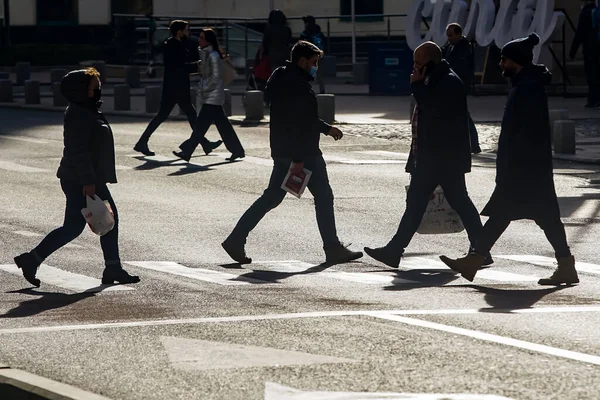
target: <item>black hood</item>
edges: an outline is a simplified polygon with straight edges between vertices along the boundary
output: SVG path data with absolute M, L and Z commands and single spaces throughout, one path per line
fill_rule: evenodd
M 64 76 L 61 82 L 61 93 L 70 103 L 81 104 L 85 104 L 89 103 L 88 90 L 92 75 L 86 73 L 86 70 L 77 70 L 71 72 Z
M 519 73 L 512 78 L 512 82 L 515 86 L 522 83 L 535 83 L 539 84 L 546 85 L 550 84 L 552 79 L 552 74 L 545 65 L 539 64 L 534 64 L 530 63 L 523 68 Z

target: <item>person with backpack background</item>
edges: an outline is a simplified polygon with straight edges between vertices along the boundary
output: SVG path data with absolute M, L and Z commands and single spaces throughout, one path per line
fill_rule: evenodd
M 302 18 L 305 25 L 305 29 L 300 36 L 300 40 L 309 42 L 313 44 L 318 47 L 321 51 L 325 51 L 325 37 L 320 26 L 316 22 L 314 16 L 309 15 Z M 320 93 L 323 94 L 325 93 L 325 84 L 322 73 L 318 73 L 316 79 L 319 85 Z
M 600 108 L 600 11 L 596 5 L 596 0 L 581 0 L 582 9 L 579 17 L 577 29 L 570 51 L 570 57 L 573 61 L 580 46 L 583 46 L 583 55 L 586 80 L 589 88 L 588 95 L 587 108 Z

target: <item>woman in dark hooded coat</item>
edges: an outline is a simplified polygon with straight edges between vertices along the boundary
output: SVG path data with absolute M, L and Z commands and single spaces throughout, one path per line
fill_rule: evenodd
M 66 198 L 66 208 L 63 226 L 48 234 L 36 248 L 15 258 L 15 262 L 27 280 L 36 287 L 40 287 L 40 280 L 36 278 L 37 269 L 47 257 L 79 236 L 87 225 L 81 211 L 86 205 L 86 196 L 92 197 L 96 195 L 109 203 L 114 214 L 115 223 L 114 228 L 100 239 L 105 261 L 105 268 L 102 279 L 102 284 L 127 283 L 139 283 L 139 277 L 129 275 L 122 267 L 119 255 L 118 240 L 118 227 L 119 223 L 117 209 L 106 183 L 117 183 L 115 161 L 114 138 L 109 123 L 100 111 L 101 85 L 98 73 L 94 68 L 70 72 L 61 81 L 61 93 L 70 102 L 64 117 L 64 150 L 57 175 Z
M 287 24 L 287 18 L 281 10 L 272 10 L 268 19 L 268 24 L 265 31 L 263 41 L 263 56 L 269 56 L 271 64 L 271 71 L 273 71 L 277 68 L 284 65 L 290 56 L 290 46 L 292 42 L 292 32 L 290 28 Z

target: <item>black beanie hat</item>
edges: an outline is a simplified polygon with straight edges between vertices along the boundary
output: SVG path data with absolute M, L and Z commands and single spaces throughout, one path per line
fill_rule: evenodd
M 532 63 L 533 59 L 533 48 L 540 43 L 540 38 L 536 33 L 532 33 L 526 38 L 517 39 L 508 43 L 502 48 L 501 53 L 502 57 L 509 59 L 522 66 Z

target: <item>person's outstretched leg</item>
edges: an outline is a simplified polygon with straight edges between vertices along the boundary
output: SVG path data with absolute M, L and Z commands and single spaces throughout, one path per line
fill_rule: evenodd
M 209 105 L 203 105 L 197 118 L 195 126 L 190 138 L 183 142 L 179 147 L 182 152 L 173 152 L 176 156 L 188 161 L 190 160 L 197 147 L 205 136 L 208 130 L 214 121 L 214 109 Z
M 226 147 L 233 155 L 228 160 L 233 161 L 236 159 L 245 157 L 245 151 L 230 121 L 226 115 L 222 106 L 215 106 L 214 117 L 215 124 L 224 142 Z
M 181 100 L 178 104 L 180 108 L 186 115 L 192 131 L 194 130 L 194 126 L 197 118 L 196 110 L 191 102 L 191 98 L 186 100 Z M 208 155 L 214 150 L 220 146 L 223 142 L 220 140 L 214 142 L 210 142 L 206 137 L 201 137 L 199 142 L 203 149 L 206 155 Z
M 558 211 L 556 214 L 538 218 L 536 222 L 543 230 L 547 238 L 554 250 L 558 265 L 552 276 L 544 279 L 540 279 L 538 283 L 541 285 L 555 285 L 579 283 L 578 275 L 575 266 L 575 259 L 570 250 L 567 240 L 565 229 L 560 217 L 560 213 Z
M 163 93 L 163 97 L 161 101 L 159 112 L 157 114 L 151 121 L 134 147 L 134 150 L 139 152 L 147 156 L 152 156 L 156 154 L 148 148 L 148 143 L 151 136 L 162 123 L 168 118 L 176 103 L 176 99 Z

